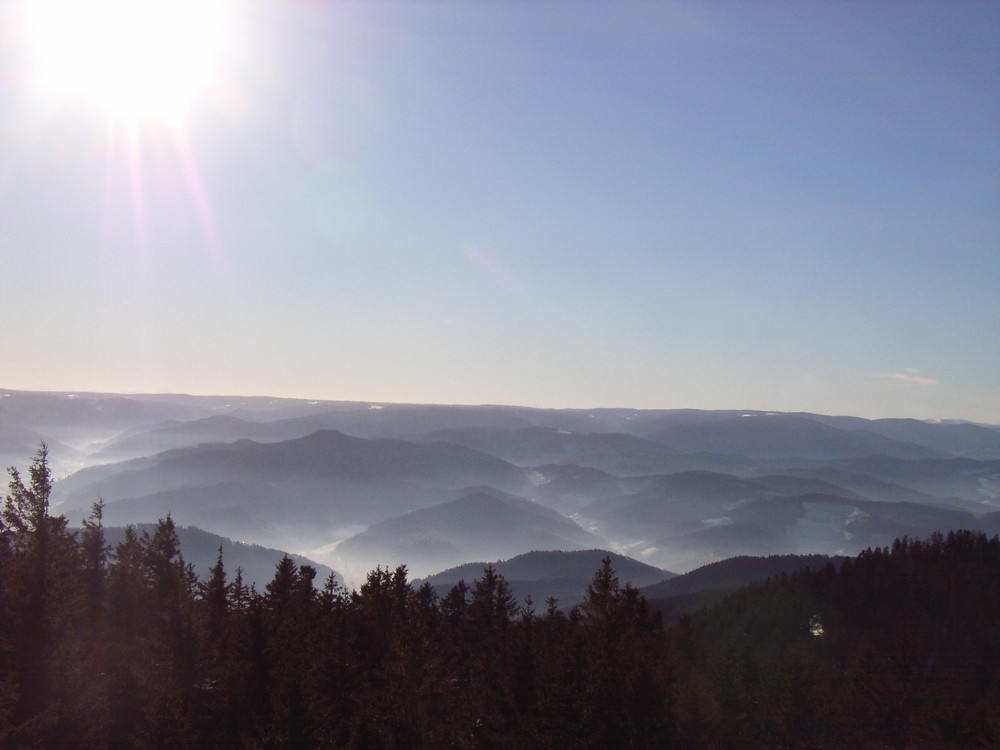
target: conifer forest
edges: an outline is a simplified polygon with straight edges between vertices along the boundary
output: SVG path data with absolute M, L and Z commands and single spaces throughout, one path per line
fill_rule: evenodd
M 518 603 L 504 578 L 490 568 L 440 597 L 429 584 L 413 586 L 404 567 L 373 570 L 355 591 L 317 578 L 314 568 L 283 558 L 262 591 L 244 583 L 240 570 L 228 570 L 222 554 L 208 576 L 199 579 L 180 553 L 174 521 L 166 516 L 151 533 L 131 531 L 113 549 L 105 542 L 100 502 L 79 532 L 50 512 L 51 475 L 42 450 L 24 475 L 12 469 L 0 532 L 0 748 L 349 748 L 354 750 L 440 748 L 987 748 L 1000 744 L 1000 539 L 968 530 L 894 542 L 821 569 L 780 576 L 740 589 L 720 603 L 666 625 L 633 586 L 621 584 L 608 559 L 595 573 L 582 604 L 565 611 L 556 601 Z

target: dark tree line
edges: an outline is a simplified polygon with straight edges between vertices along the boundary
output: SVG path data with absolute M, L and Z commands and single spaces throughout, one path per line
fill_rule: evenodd
M 962 531 L 867 552 L 834 568 L 782 577 L 743 590 L 665 631 L 638 591 L 619 582 L 608 560 L 596 573 L 581 605 L 565 613 L 555 600 L 521 605 L 492 567 L 440 598 L 428 584 L 415 589 L 403 568 L 374 570 L 354 592 L 285 557 L 262 592 L 227 573 L 222 555 L 203 581 L 183 561 L 173 523 L 168 516 L 150 534 L 130 532 L 113 550 L 104 542 L 100 503 L 76 535 L 48 511 L 51 483 L 43 447 L 24 478 L 13 469 L 0 524 L 0 748 L 643 748 L 775 748 L 992 747 L 1000 738 L 1000 540 Z

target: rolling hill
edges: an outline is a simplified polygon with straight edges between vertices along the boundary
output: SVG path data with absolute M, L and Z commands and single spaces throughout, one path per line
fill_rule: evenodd
M 365 531 L 342 542 L 336 548 L 336 557 L 345 571 L 358 572 L 368 570 L 378 565 L 393 567 L 403 563 L 417 576 L 474 559 L 505 558 L 533 550 L 585 549 L 600 546 L 603 541 L 555 511 L 533 502 L 492 490 L 481 490 L 455 500 L 412 512 L 375 524 Z
M 612 565 L 622 585 L 628 583 L 637 588 L 672 578 L 674 574 L 619 554 L 597 549 L 573 551 L 536 551 L 493 562 L 469 563 L 437 573 L 414 584 L 429 582 L 442 597 L 460 580 L 470 585 L 481 576 L 485 567 L 489 564 L 508 581 L 515 596 L 523 604 L 530 595 L 535 608 L 542 609 L 548 597 L 555 597 L 560 607 L 565 609 L 582 600 L 586 589 L 605 557 L 610 557 Z

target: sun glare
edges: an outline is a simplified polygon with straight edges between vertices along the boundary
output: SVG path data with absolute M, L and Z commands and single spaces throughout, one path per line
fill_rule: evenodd
M 196 100 L 212 85 L 231 42 L 231 18 L 226 0 L 26 0 L 21 5 L 23 31 L 32 59 L 32 78 L 41 91 L 50 96 L 85 100 L 104 109 L 111 118 L 130 121 L 154 119 L 169 121 L 182 117 Z

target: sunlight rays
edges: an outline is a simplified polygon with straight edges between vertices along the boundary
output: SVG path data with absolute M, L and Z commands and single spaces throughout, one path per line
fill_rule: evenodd
M 156 246 L 157 216 L 179 216 L 185 201 L 169 197 L 171 183 L 179 183 L 187 197 L 189 215 L 193 217 L 216 272 L 225 268 L 223 245 L 205 182 L 189 134 L 190 122 L 199 106 L 225 84 L 224 74 L 235 47 L 235 6 L 228 0 L 22 0 L 15 11 L 19 38 L 25 53 L 24 82 L 28 91 L 42 103 L 47 116 L 72 122 L 90 114 L 105 119 L 107 137 L 93 148 L 105 148 L 104 201 L 104 242 L 107 247 L 124 238 L 138 262 L 145 263 L 152 248 Z M 165 145 L 164 156 L 150 159 Z M 125 227 L 119 223 L 127 215 Z

